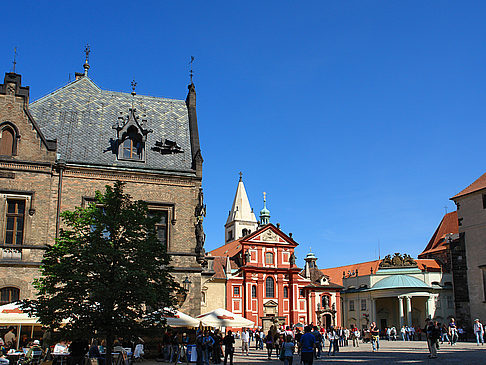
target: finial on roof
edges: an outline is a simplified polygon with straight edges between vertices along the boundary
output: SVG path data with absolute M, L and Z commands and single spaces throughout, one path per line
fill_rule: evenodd
M 242 181 L 242 175 L 243 175 L 241 171 L 239 173 L 239 181 Z
M 270 216 L 270 212 L 266 207 L 266 192 L 263 192 L 263 198 L 264 206 L 262 210 L 260 212 L 260 225 L 265 225 L 269 223 Z
M 194 77 L 193 68 L 193 63 L 195 59 L 194 56 L 191 56 L 190 65 L 190 84 L 193 84 L 193 75 Z
M 85 62 L 84 67 L 83 65 L 85 71 L 84 72 L 84 76 L 86 76 L 88 75 L 88 71 L 90 67 L 89 64 L 89 60 L 90 48 L 89 43 L 87 43 L 84 52 L 85 50 Z
M 17 49 L 18 48 L 14 47 L 14 52 L 13 63 L 12 61 L 13 65 L 13 73 L 17 72 L 16 71 L 16 65 Z
M 136 94 L 135 90 L 137 85 L 137 83 L 134 79 L 131 81 L 131 85 L 132 89 L 131 95 L 135 96 Z

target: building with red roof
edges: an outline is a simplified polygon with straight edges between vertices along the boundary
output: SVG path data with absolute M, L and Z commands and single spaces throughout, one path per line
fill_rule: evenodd
M 260 221 L 253 220 L 254 215 L 249 203 L 241 176 L 234 201 L 225 226 L 225 244 L 209 253 L 208 258 L 214 274 L 202 283 L 203 299 L 202 312 L 210 311 L 219 306 L 251 320 L 266 330 L 274 323 L 291 326 L 298 323 L 317 324 L 328 327 L 332 325 L 341 325 L 340 285 L 334 283 L 317 268 L 317 259 L 312 252 L 307 255 L 304 270 L 296 265 L 294 251 L 298 244 L 293 238 L 291 233 L 287 234 L 277 225 L 270 223 L 270 213 L 266 206 L 266 199 L 264 195 L 264 206 L 260 213 Z M 222 297 L 225 301 L 222 307 Z

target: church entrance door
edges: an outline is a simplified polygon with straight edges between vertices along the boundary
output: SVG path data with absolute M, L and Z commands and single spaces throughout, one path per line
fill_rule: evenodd
M 323 321 L 322 322 L 324 328 L 329 329 L 332 325 L 332 319 L 331 314 L 324 314 L 322 317 Z

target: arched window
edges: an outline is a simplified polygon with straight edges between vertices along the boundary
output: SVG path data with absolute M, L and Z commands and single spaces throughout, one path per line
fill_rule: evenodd
M 288 286 L 284 286 L 283 289 L 283 296 L 284 298 L 288 298 Z
M 269 276 L 269 277 L 266 278 L 266 297 L 269 298 L 274 298 L 275 296 L 275 283 L 273 278 Z
M 134 126 L 130 126 L 124 135 L 121 147 L 121 159 L 138 160 L 142 160 L 143 156 L 143 144 L 141 135 L 137 131 L 137 130 Z
M 265 255 L 265 263 L 268 264 L 273 265 L 274 263 L 274 254 L 271 252 L 267 252 Z
M 18 288 L 12 287 L 7 287 L 0 289 L 0 305 L 8 304 L 9 303 L 18 301 L 19 299 L 20 290 Z
M 242 236 L 244 237 L 250 233 L 250 230 L 249 230 L 245 228 L 245 229 L 242 230 Z
M 257 296 L 257 288 L 254 284 L 251 288 L 251 292 L 252 298 L 256 298 Z
M 14 141 L 15 134 L 13 130 L 9 127 L 7 126 L 0 131 L 0 155 L 7 156 L 11 156 L 14 154 L 15 140 Z

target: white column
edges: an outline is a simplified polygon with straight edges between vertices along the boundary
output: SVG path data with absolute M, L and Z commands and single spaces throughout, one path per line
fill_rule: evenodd
M 399 317 L 400 329 L 398 329 L 398 331 L 403 327 L 404 323 L 404 314 L 403 301 L 403 297 L 398 297 L 399 305 Z
M 411 300 L 411 296 L 406 296 L 407 304 L 407 322 L 408 326 L 412 326 L 412 311 Z
M 372 322 L 376 322 L 377 319 L 375 318 L 377 317 L 376 312 L 376 299 L 372 298 L 371 301 L 371 320 Z

